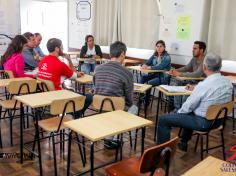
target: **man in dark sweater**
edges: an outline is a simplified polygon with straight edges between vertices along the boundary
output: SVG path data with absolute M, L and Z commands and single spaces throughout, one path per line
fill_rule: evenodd
M 123 97 L 125 98 L 125 106 L 126 104 L 125 110 L 128 110 L 133 104 L 133 77 L 132 73 L 122 66 L 122 64 L 125 58 L 126 51 L 127 49 L 125 44 L 119 41 L 116 42 L 110 45 L 110 53 L 111 61 L 105 64 L 96 67 L 95 71 L 94 80 L 94 93 L 96 94 L 108 96 L 112 96 Z
M 193 57 L 189 63 L 185 66 L 178 69 L 174 69 L 170 70 L 170 73 L 175 76 L 191 77 L 196 78 L 194 77 L 199 77 L 204 76 L 203 69 L 203 61 L 205 56 L 204 54 L 206 49 L 206 45 L 204 42 L 200 41 L 195 41 L 193 47 Z

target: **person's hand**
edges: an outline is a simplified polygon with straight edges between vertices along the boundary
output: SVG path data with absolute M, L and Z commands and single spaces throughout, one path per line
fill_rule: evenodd
M 194 85 L 187 84 L 185 88 L 185 89 L 189 91 L 193 91 L 195 87 Z
M 174 69 L 173 69 L 171 74 L 174 76 L 180 76 L 182 74 L 180 72 Z
M 97 55 L 93 55 L 94 60 L 95 59 L 99 59 L 101 57 Z
M 144 64 L 144 66 L 143 64 L 141 68 L 143 69 L 147 69 L 148 67 L 148 66 Z
M 70 55 L 66 54 L 63 54 L 63 57 L 69 61 L 70 59 L 71 61 Z
M 84 72 L 77 72 L 77 76 L 80 77 L 82 77 L 84 74 Z
M 34 58 L 36 61 L 40 61 L 40 57 L 37 53 L 34 57 Z

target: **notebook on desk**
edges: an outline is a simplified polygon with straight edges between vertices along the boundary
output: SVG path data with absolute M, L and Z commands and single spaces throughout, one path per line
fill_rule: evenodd
M 164 85 L 160 85 L 160 87 L 168 91 L 169 92 L 175 93 L 179 93 L 182 92 L 180 93 L 185 92 L 183 93 L 187 92 L 185 93 L 192 92 L 190 91 L 185 89 L 186 86 L 174 86 Z
M 139 90 L 142 86 L 142 84 L 134 83 L 134 90 Z

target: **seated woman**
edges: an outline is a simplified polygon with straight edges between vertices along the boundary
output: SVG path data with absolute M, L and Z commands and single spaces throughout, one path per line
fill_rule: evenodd
M 143 65 L 142 66 L 143 69 L 154 70 L 170 70 L 171 66 L 171 58 L 165 49 L 165 42 L 162 40 L 160 40 L 156 42 L 156 50 L 154 53 L 147 62 Z M 148 73 L 150 74 L 143 75 L 142 74 L 140 83 L 147 83 L 153 86 L 156 86 L 165 83 L 164 74 L 162 73 Z M 161 75 L 158 75 L 159 74 Z
M 3 56 L 2 57 L 1 62 L 2 66 L 3 64 L 4 70 L 9 70 L 13 72 L 14 77 L 18 78 L 21 77 L 31 77 L 33 78 L 34 76 L 29 74 L 25 74 L 24 71 L 25 63 L 22 54 L 22 50 L 24 50 L 26 48 L 27 44 L 27 40 L 24 36 L 20 35 L 16 35 L 12 40 Z
M 85 38 L 85 44 L 82 48 L 80 54 L 80 58 L 95 58 L 94 59 L 98 58 L 102 58 L 102 53 L 101 49 L 99 45 L 95 45 L 94 42 L 94 37 L 91 35 L 87 35 Z M 90 72 L 94 72 L 95 67 L 96 63 L 96 61 L 91 59 L 91 60 L 88 59 L 88 61 L 86 61 L 82 64 L 81 68 L 81 72 L 82 71 L 87 74 L 90 74 Z

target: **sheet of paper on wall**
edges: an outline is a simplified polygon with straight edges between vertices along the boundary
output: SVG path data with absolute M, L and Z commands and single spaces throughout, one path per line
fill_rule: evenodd
M 91 5 L 89 1 L 79 1 L 75 4 L 77 4 L 76 12 L 76 16 L 78 20 L 82 21 L 86 21 L 91 19 Z
M 191 23 L 192 25 L 191 16 L 189 15 L 179 15 L 177 18 L 177 25 L 176 38 L 179 40 L 189 40 L 191 35 Z

